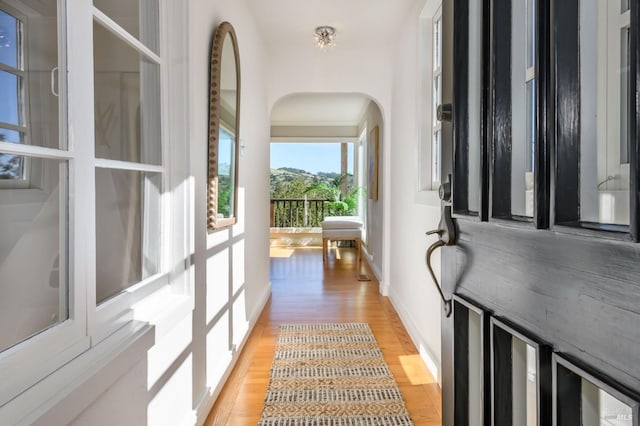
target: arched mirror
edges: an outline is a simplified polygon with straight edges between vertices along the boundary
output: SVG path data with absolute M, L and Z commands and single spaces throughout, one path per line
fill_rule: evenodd
M 208 230 L 211 231 L 235 224 L 237 220 L 237 192 L 238 170 L 240 91 L 240 72 L 238 48 L 235 31 L 230 23 L 224 21 L 215 32 L 211 55 L 210 105 L 209 122 L 208 166 Z

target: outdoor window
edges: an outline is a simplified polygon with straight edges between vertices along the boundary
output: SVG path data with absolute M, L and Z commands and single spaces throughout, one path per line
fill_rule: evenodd
M 80 0 L 68 8 L 64 0 L 45 0 L 22 2 L 0 0 L 0 189 L 0 377 L 0 407 L 5 411 L 8 401 L 104 339 L 131 319 L 132 306 L 169 282 L 164 259 L 166 235 L 163 212 L 166 207 L 163 197 L 166 177 L 162 122 L 165 101 L 161 95 L 160 20 L 158 0 L 136 2 L 136 8 L 122 2 Z M 93 31 L 93 37 L 82 36 Z
M 432 96 L 432 111 L 435 112 L 442 101 L 442 9 L 440 5 L 433 18 L 433 56 L 432 83 L 433 87 Z M 441 170 L 441 157 L 442 131 L 440 122 L 437 118 L 437 114 L 432 114 L 432 173 L 431 180 L 435 186 L 440 182 Z
M 79 325 L 70 314 L 75 299 L 70 294 L 69 256 L 72 252 L 69 239 L 69 221 L 70 207 L 68 195 L 71 189 L 69 171 L 74 155 L 66 150 L 65 138 L 59 137 L 65 115 L 66 96 L 58 90 L 66 82 L 60 77 L 65 75 L 66 63 L 58 48 L 65 36 L 58 33 L 58 9 L 56 0 L 41 1 L 34 7 L 22 10 L 0 1 L 0 127 L 0 255 L 0 372 L 4 380 L 0 390 L 0 406 L 30 385 L 32 380 L 49 372 L 60 357 L 71 345 L 82 340 L 85 324 Z M 22 360 L 37 360 L 20 378 L 9 375 Z M 21 357 L 4 357 L 19 350 Z M 83 315 L 83 309 L 79 306 L 74 315 Z M 74 297 L 83 297 L 81 290 Z
M 131 290 L 141 282 L 153 287 L 168 283 L 167 275 L 162 273 L 162 199 L 164 175 L 161 117 L 160 69 L 158 19 L 158 1 L 143 1 L 133 8 L 126 7 L 121 3 L 96 1 L 94 10 L 93 39 L 95 158 L 96 228 L 96 304 L 101 305 L 96 318 L 101 335 L 119 326 L 114 320 L 133 303 L 139 300 L 145 293 Z
M 431 191 L 437 189 L 441 178 L 441 159 L 442 133 L 441 124 L 437 117 L 437 109 L 442 101 L 442 13 L 441 0 L 428 0 L 422 12 L 420 20 L 419 57 L 419 78 L 420 96 L 419 100 L 420 116 L 419 126 L 420 130 L 419 145 L 418 184 L 418 191 Z
M 56 95 L 50 81 L 50 74 L 58 69 L 56 9 L 53 1 L 53 17 L 50 10 L 30 17 L 0 1 L 0 93 L 0 163 L 0 274 L 3 278 L 0 284 L 0 336 L 0 352 L 68 318 L 67 281 L 67 233 L 68 154 L 63 150 L 58 150 L 58 121 L 59 104 L 64 101 Z M 54 152 L 47 153 L 42 147 L 55 148 Z

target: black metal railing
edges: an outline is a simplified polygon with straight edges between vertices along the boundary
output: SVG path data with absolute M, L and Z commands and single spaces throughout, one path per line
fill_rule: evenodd
M 328 211 L 328 205 L 326 200 L 316 199 L 271 199 L 270 214 L 270 227 L 320 227 L 321 223 Z

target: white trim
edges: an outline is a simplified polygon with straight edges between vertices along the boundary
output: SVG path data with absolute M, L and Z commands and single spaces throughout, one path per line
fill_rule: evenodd
M 358 137 L 271 137 L 270 140 L 271 143 L 358 143 Z
M 359 125 L 359 121 L 308 121 L 302 120 L 300 121 L 272 121 L 270 124 L 271 127 L 322 127 L 326 126 L 337 127 L 356 127 Z M 362 117 L 364 114 L 364 110 L 359 116 L 357 117 Z M 368 101 L 365 105 L 365 112 L 368 105 Z
M 140 302 L 165 287 L 169 284 L 169 273 L 161 273 L 143 280 L 123 290 L 118 294 L 111 298 L 97 305 L 94 316 L 94 328 L 91 335 L 92 339 L 92 344 L 102 341 L 121 327 L 128 322 L 134 319 L 133 305 Z
M 153 327 L 141 322 L 132 322 L 109 340 L 84 353 L 37 384 L 0 409 L 0 417 L 9 424 L 28 425 L 67 424 L 71 422 L 122 375 L 138 361 L 140 356 L 153 346 Z
M 160 57 L 140 41 L 129 33 L 117 23 L 97 8 L 98 7 L 93 6 L 93 14 L 94 20 L 100 24 L 118 38 L 124 42 L 150 61 L 162 66 L 162 61 Z
M 70 160 L 74 158 L 74 153 L 67 151 L 30 145 L 20 144 L 8 142 L 0 142 L 0 151 L 4 154 L 24 155 L 24 156 L 44 158 L 49 159 L 66 160 Z
M 422 358 L 433 377 L 437 380 L 439 386 L 442 387 L 441 366 L 441 360 L 436 357 L 433 350 L 427 343 L 420 338 L 419 328 L 415 323 L 412 317 L 398 296 L 393 286 L 389 289 L 389 299 L 404 326 L 416 348 L 418 348 L 420 357 Z
M 7 129 L 5 130 L 15 131 L 23 133 L 28 133 L 29 130 L 27 126 L 17 125 L 0 121 L 0 128 Z
M 0 62 L 0 70 L 3 71 L 19 76 L 24 78 L 25 77 L 27 73 L 25 71 L 18 68 L 13 67 Z
M 165 173 L 165 167 L 161 165 L 156 165 L 132 162 L 126 161 L 105 159 L 101 158 L 95 158 L 95 167 L 99 168 L 121 170 L 136 171 L 154 173 Z

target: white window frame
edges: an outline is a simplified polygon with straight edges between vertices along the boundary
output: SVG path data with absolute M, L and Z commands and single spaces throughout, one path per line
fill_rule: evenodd
M 0 121 L 0 130 L 16 131 L 24 135 L 24 141 L 27 145 L 30 139 L 29 116 L 28 104 L 29 94 L 28 89 L 29 85 L 28 66 L 28 57 L 24 54 L 25 50 L 28 45 L 28 18 L 27 14 L 19 9 L 20 4 L 12 5 L 5 1 L 0 0 L 0 9 L 17 19 L 21 25 L 19 37 L 20 41 L 20 49 L 17 67 L 13 67 L 0 62 L 0 70 L 19 77 L 23 83 L 18 95 L 20 122 L 16 125 Z M 0 180 L 0 189 L 6 189 L 10 188 L 21 189 L 29 187 L 30 162 L 28 157 L 24 157 L 22 179 Z
M 417 137 L 418 145 L 417 149 L 418 153 L 416 167 L 416 202 L 432 205 L 439 205 L 437 194 L 440 179 L 434 179 L 436 165 L 441 161 L 441 149 L 434 149 L 434 136 L 436 132 L 441 131 L 441 124 L 436 118 L 437 106 L 434 100 L 434 79 L 442 73 L 442 66 L 436 66 L 434 59 L 434 32 L 434 25 L 438 19 L 442 20 L 442 0 L 427 0 L 420 15 L 417 46 L 418 68 L 418 82 L 419 94 L 417 100 L 418 133 Z M 440 52 L 442 52 L 442 35 L 440 35 Z M 434 150 L 440 152 L 435 155 Z
M 134 313 L 131 307 L 156 291 L 169 284 L 169 273 L 166 268 L 167 262 L 166 238 L 168 234 L 167 221 L 164 213 L 161 219 L 161 238 L 162 254 L 158 268 L 160 272 L 142 280 L 103 302 L 96 305 L 95 264 L 95 241 L 92 246 L 94 255 L 93 271 L 94 283 L 89 290 L 89 332 L 93 338 L 92 342 L 100 342 L 130 321 L 134 319 Z M 160 132 L 162 156 L 162 164 L 156 165 L 99 158 L 94 159 L 96 169 L 122 170 L 138 172 L 145 172 L 162 174 L 162 187 L 167 189 L 167 173 L 164 165 L 167 157 L 166 148 L 166 124 L 169 120 L 163 119 L 166 109 L 164 84 L 161 83 L 161 117 L 159 123 L 162 127 Z M 161 82 L 164 82 L 163 62 L 161 57 L 128 32 L 114 20 L 93 5 L 92 10 L 93 21 L 133 49 L 148 61 L 157 64 L 160 68 Z M 162 199 L 161 204 L 161 212 L 167 212 L 166 203 Z M 96 238 L 95 230 L 92 238 Z M 94 222 L 93 230 L 97 229 Z M 95 221 L 95 212 L 92 219 Z M 159 13 L 162 14 L 162 6 Z
M 432 116 L 431 133 L 432 145 L 431 168 L 431 176 L 432 188 L 439 186 L 441 173 L 442 131 L 441 123 L 437 118 L 437 109 L 442 101 L 442 5 L 440 5 L 432 18 L 432 27 L 433 39 L 431 80 L 432 88 Z
M 69 261 L 60 258 L 61 263 L 67 264 L 68 288 L 68 319 L 33 336 L 0 353 L 0 376 L 4 377 L 0 384 L 0 407 L 42 378 L 90 347 L 90 340 L 87 334 L 86 309 L 86 292 L 84 286 L 76 286 L 74 277 L 82 276 L 82 270 L 77 261 L 73 261 L 75 254 L 81 252 L 79 242 L 82 241 L 81 234 L 72 219 L 82 211 L 78 203 L 68 198 L 64 211 L 69 217 L 69 228 L 65 227 L 66 215 L 61 215 L 61 225 L 66 232 Z M 61 180 L 67 180 L 67 189 L 74 187 L 78 178 L 77 167 L 77 154 L 72 147 L 57 149 L 39 147 L 31 145 L 0 142 L 0 151 L 10 154 L 58 160 L 68 163 L 68 180 L 61 176 Z M 59 12 L 58 38 L 59 42 L 59 65 L 62 70 L 66 69 L 68 56 L 65 41 L 67 37 L 64 13 Z M 66 107 L 69 103 L 65 90 L 60 111 L 60 123 L 66 123 Z M 60 124 L 62 140 L 66 140 L 66 125 Z M 60 87 L 66 87 L 62 81 Z
M 67 267 L 69 319 L 37 334 L 0 353 L 0 419 L 21 419 L 37 407 L 58 396 L 58 390 L 50 385 L 53 371 L 69 376 L 87 374 L 84 370 L 74 370 L 75 360 L 86 356 L 104 359 L 107 354 L 122 350 L 128 339 L 138 339 L 140 334 L 136 327 L 123 327 L 135 320 L 150 320 L 167 308 L 167 299 L 184 313 L 193 308 L 193 286 L 188 257 L 192 247 L 191 222 L 188 217 L 193 203 L 190 180 L 169 192 L 162 193 L 160 202 L 161 220 L 161 259 L 158 273 L 132 286 L 98 306 L 96 300 L 96 201 L 95 173 L 98 168 L 162 173 L 163 188 L 173 188 L 168 182 L 185 180 L 179 171 L 188 164 L 188 157 L 181 157 L 183 149 L 169 146 L 169 132 L 174 140 L 183 140 L 188 128 L 183 112 L 169 102 L 169 84 L 187 87 L 186 69 L 183 65 L 163 63 L 158 56 L 92 5 L 92 0 L 58 0 L 58 43 L 60 71 L 57 76 L 60 96 L 60 142 L 66 148 L 54 149 L 0 141 L 0 151 L 4 153 L 59 160 L 68 163 L 68 190 L 66 214 L 61 221 L 67 231 Z M 162 140 L 162 165 L 153 165 L 95 158 L 93 55 L 93 25 L 95 20 L 145 57 L 160 65 L 160 136 Z M 159 0 L 159 24 L 167 30 L 159 32 L 161 51 L 176 53 L 187 42 L 182 29 L 173 30 L 167 22 L 175 20 L 168 9 L 186 8 L 169 1 Z M 186 97 L 174 89 L 171 95 L 186 104 Z M 153 304 L 160 296 L 165 303 Z

